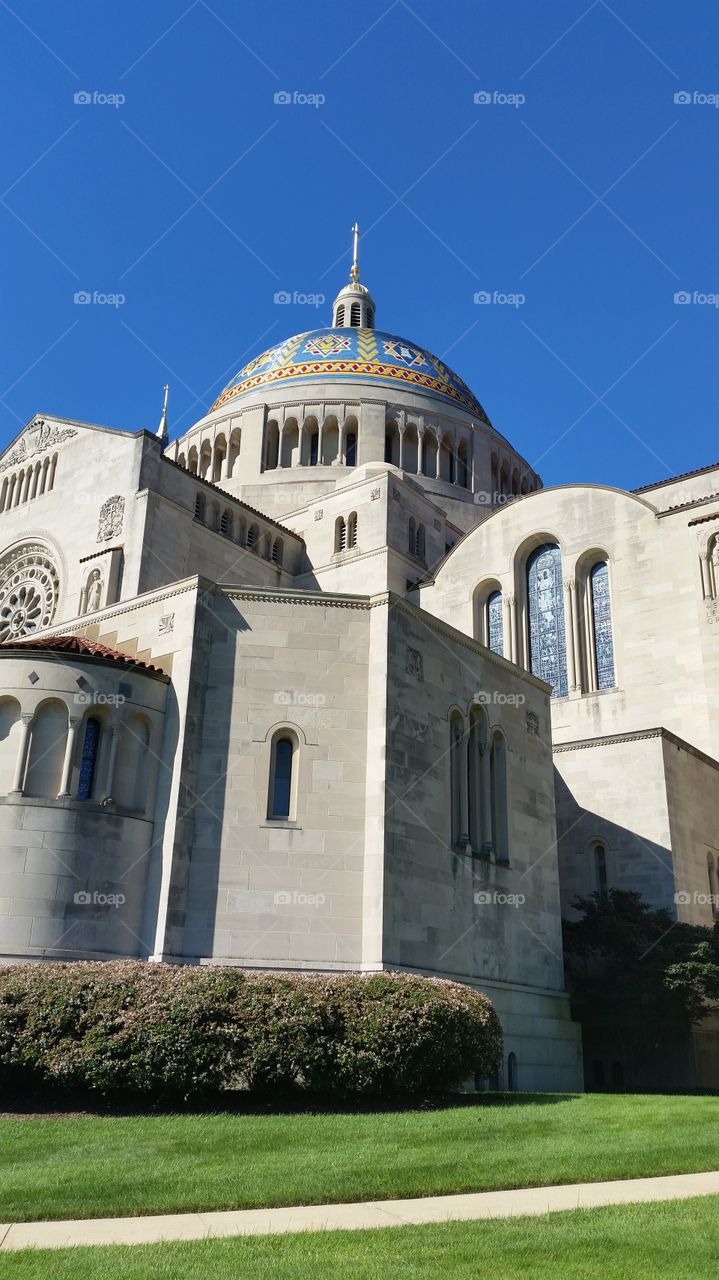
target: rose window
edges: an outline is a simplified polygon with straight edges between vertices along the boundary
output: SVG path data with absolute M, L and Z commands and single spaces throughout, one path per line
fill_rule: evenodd
M 58 595 L 58 580 L 57 571 L 45 548 L 26 544 L 7 553 L 0 560 L 0 643 L 7 643 L 43 629 L 51 624 L 56 610 Z

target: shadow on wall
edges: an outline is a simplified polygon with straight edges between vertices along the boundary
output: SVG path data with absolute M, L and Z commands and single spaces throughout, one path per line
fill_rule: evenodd
M 584 807 L 578 803 L 564 778 L 555 766 L 554 773 L 560 883 L 563 915 L 572 918 L 577 916 L 571 905 L 576 896 L 585 897 L 612 887 L 639 892 L 644 900 L 655 907 L 663 907 L 675 912 L 675 882 L 671 849 Z M 624 776 L 617 770 L 617 784 L 636 790 L 641 787 L 641 778 Z

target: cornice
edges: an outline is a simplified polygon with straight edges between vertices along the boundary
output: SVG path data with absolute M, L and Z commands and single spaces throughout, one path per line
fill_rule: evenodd
M 631 731 L 623 734 L 607 735 L 589 739 L 583 739 L 553 745 L 553 753 L 557 754 L 578 750 L 585 750 L 597 747 L 614 745 L 658 738 L 668 742 L 719 771 L 719 761 L 667 729 L 659 726 L 643 730 Z

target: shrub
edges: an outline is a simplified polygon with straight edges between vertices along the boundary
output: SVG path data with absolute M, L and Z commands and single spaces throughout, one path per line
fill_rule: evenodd
M 476 1074 L 493 1075 L 500 1065 L 502 1041 L 499 1021 L 488 997 L 457 983 L 396 973 L 330 975 L 247 973 L 239 969 L 158 965 L 126 961 L 0 967 L 0 1083 L 92 1091 L 105 1095 L 127 1094 L 161 1100 L 197 1100 L 240 1088 L 265 1093 L 299 1088 L 311 1094 L 339 1097 L 366 1094 L 402 1094 L 449 1089 Z

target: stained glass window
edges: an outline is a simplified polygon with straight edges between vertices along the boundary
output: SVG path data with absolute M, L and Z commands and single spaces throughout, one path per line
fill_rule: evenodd
M 503 637 L 503 622 L 502 595 L 500 591 L 495 591 L 488 596 L 486 608 L 487 612 L 487 643 L 490 650 L 496 654 L 503 655 L 504 650 Z
M 568 692 L 566 645 L 561 558 L 559 547 L 555 545 L 544 545 L 531 554 L 527 567 L 531 672 L 552 686 L 552 697 L 566 696 Z
M 100 734 L 100 721 L 95 718 L 88 718 L 86 725 L 80 767 L 77 795 L 78 799 L 87 799 L 91 797 L 95 772 Z
M 594 647 L 597 681 L 597 688 L 602 689 L 615 687 L 615 676 L 608 566 L 606 562 L 601 562 L 594 565 L 590 574 L 590 581 L 594 639 Z

